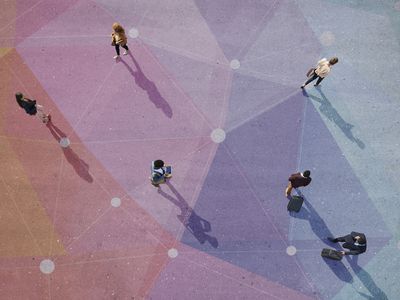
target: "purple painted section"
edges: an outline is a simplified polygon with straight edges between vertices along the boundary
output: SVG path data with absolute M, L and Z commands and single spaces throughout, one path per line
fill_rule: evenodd
M 218 150 L 194 209 L 195 216 L 188 223 L 187 230 L 182 238 L 183 242 L 235 265 L 262 276 L 274 282 L 290 287 L 308 295 L 314 295 L 313 290 L 297 264 L 296 258 L 286 255 L 287 239 L 278 231 L 287 231 L 287 222 L 288 218 L 285 206 L 286 200 L 283 195 L 284 182 L 280 184 L 278 189 L 280 197 L 268 197 L 277 209 L 266 208 L 265 198 L 266 192 L 259 200 L 255 196 L 253 181 L 249 184 L 242 174 L 241 167 L 230 155 L 223 144 Z M 262 185 L 266 185 L 269 194 L 272 189 L 265 180 L 267 177 L 265 171 L 258 167 L 253 171 L 259 174 L 251 178 L 261 177 Z M 257 150 L 253 153 L 253 161 L 257 161 Z M 229 133 L 226 143 L 230 146 L 231 138 Z M 275 225 L 278 216 L 284 220 Z M 242 140 L 243 144 L 250 148 L 248 141 Z M 267 152 L 263 151 L 264 157 L 269 157 Z M 251 137 L 256 138 L 258 133 L 253 133 Z M 241 135 L 243 140 L 247 135 Z M 251 167 L 244 161 L 246 167 Z M 192 229 L 197 227 L 197 231 Z M 286 179 L 282 177 L 282 181 Z
M 286 287 L 240 268 L 216 258 L 182 245 L 178 247 L 179 254 L 177 258 L 171 260 L 166 267 L 160 274 L 151 291 L 149 297 L 151 299 L 229 299 L 270 299 L 274 300 L 283 299 L 310 300 L 316 298 L 307 296 L 299 292 Z M 248 253 L 249 257 L 257 258 Z
M 310 168 L 313 181 L 308 189 L 304 189 L 304 195 L 313 206 L 314 211 L 318 211 L 320 218 L 324 220 L 331 231 L 335 234 L 345 234 L 349 231 L 349 224 L 348 220 L 353 220 L 354 228 L 350 228 L 350 230 L 361 231 L 365 233 L 367 237 L 382 237 L 390 238 L 391 236 L 381 216 L 369 199 L 368 195 L 329 131 L 311 102 L 307 102 L 307 106 L 303 139 L 300 169 Z M 314 235 L 310 230 L 296 224 L 293 229 L 294 235 L 299 239 L 308 239 Z M 338 218 L 343 221 L 338 222 Z
M 171 75 L 172 79 L 179 85 L 190 98 L 193 103 L 203 114 L 214 128 L 222 127 L 222 125 L 230 93 L 231 81 L 231 71 L 228 67 L 213 63 L 196 60 L 189 58 L 182 53 L 174 53 L 158 47 L 150 46 L 149 47 L 160 63 L 166 68 Z
M 248 44 L 251 44 L 254 38 L 256 38 L 259 29 L 264 27 L 268 22 L 277 6 L 279 1 L 247 0 L 224 0 L 220 1 L 200 0 L 195 0 L 196 5 L 206 21 L 209 27 L 214 34 L 220 46 L 223 50 L 228 60 L 242 58 L 237 56 L 247 48 Z
M 255 78 L 252 76 L 243 75 L 235 72 L 232 82 L 232 87 L 229 100 L 229 107 L 226 124 L 227 131 L 247 121 L 281 102 L 296 90 L 298 89 L 269 81 Z
M 300 170 L 310 169 L 313 180 L 309 187 L 302 189 L 305 200 L 302 210 L 297 214 L 293 214 L 290 238 L 298 249 L 306 249 L 310 251 L 299 252 L 299 259 L 304 269 L 320 291 L 324 291 L 324 299 L 331 299 L 345 283 L 352 281 L 352 276 L 347 269 L 348 264 L 354 271 L 361 270 L 358 265 L 363 266 L 391 239 L 391 235 L 386 226 L 381 216 L 369 199 L 367 194 L 329 131 L 311 102 L 308 102 L 306 107 L 305 122 L 302 144 Z M 342 263 L 327 261 L 318 258 L 320 249 L 328 247 L 330 248 L 339 246 L 326 240 L 327 236 L 339 236 L 347 234 L 353 231 L 358 231 L 366 234 L 368 241 L 368 248 L 373 248 L 362 255 L 359 264 L 348 263 L 345 258 Z M 325 274 L 321 278 L 320 274 Z
M 305 74 L 309 68 L 315 65 L 316 61 L 319 57 L 320 49 L 320 44 L 296 4 L 291 0 L 282 0 L 279 4 L 272 17 L 263 29 L 258 38 L 241 62 L 241 70 L 251 72 L 255 72 L 255 76 L 266 77 L 274 81 L 286 83 L 297 87 L 301 85 L 301 81 L 305 79 Z
M 300 92 L 285 101 L 231 132 L 225 142 L 235 158 L 236 164 L 240 166 L 255 193 L 262 203 L 263 207 L 272 219 L 280 233 L 286 240 L 288 232 L 288 220 L 286 208 L 287 201 L 284 195 L 284 191 L 289 175 L 295 171 L 297 167 L 297 157 L 299 150 L 299 144 L 301 131 L 303 122 L 304 106 L 305 102 L 303 97 Z

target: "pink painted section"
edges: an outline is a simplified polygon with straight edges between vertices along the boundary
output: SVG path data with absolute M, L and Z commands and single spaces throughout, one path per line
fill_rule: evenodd
M 0 29 L 0 34 L 2 38 L 0 41 L 0 47 L 15 47 L 27 37 L 28 37 L 34 33 L 67 10 L 67 9 L 78 1 L 74 0 L 67 1 L 61 0 L 54 0 L 32 1 L 18 1 L 16 6 L 17 18 L 15 20 L 8 20 Z M 12 6 L 13 4 L 8 4 Z
M 158 279 L 150 293 L 150 297 L 154 299 L 203 299 L 208 298 L 212 292 L 213 299 L 283 299 L 309 300 L 313 299 L 298 292 L 285 287 L 249 272 L 202 252 L 197 251 L 185 245 L 180 245 L 178 248 L 179 254 L 176 258 L 170 261 L 168 265 L 160 275 Z
M 155 248 L 159 243 L 158 238 L 150 232 L 152 231 L 147 229 L 147 224 L 138 220 L 139 212 L 128 214 L 123 208 L 124 204 L 119 207 L 113 207 L 110 209 L 76 241 L 73 241 L 73 244 L 67 247 L 67 251 L 71 254 L 83 254 L 98 251 L 129 250 L 138 249 L 145 250 L 149 248 Z M 123 201 L 132 201 L 132 199 L 126 199 Z M 150 221 L 146 217 L 145 221 Z M 155 230 L 160 231 L 160 227 Z
M 189 0 L 147 1 L 127 1 L 117 4 L 112 1 L 100 0 L 95 1 L 99 3 L 125 24 L 127 28 L 136 27 L 139 31 L 139 38 L 148 43 L 159 47 L 168 49 L 185 55 L 207 60 L 211 62 L 228 65 L 228 63 L 213 34 L 210 30 L 206 22 L 198 10 L 195 1 Z
M 28 47 L 26 48 L 22 45 L 19 51 L 28 65 L 48 94 L 54 101 L 57 106 L 63 113 L 71 125 L 74 124 L 79 120 L 85 109 L 97 97 L 97 93 L 101 91 L 101 83 L 111 74 L 113 63 L 112 58 L 113 52 L 110 46 L 109 52 L 103 50 L 105 48 L 92 47 L 89 52 L 87 46 L 77 46 L 67 49 L 64 47 Z M 38 97 L 42 95 L 32 94 L 43 102 L 43 98 Z M 25 75 L 20 74 L 22 80 Z M 105 63 L 99 63 L 100 60 Z M 70 56 L 68 60 L 66 56 Z
M 115 20 L 109 13 L 93 1 L 87 0 L 82 0 L 67 9 L 60 15 L 41 28 L 31 36 L 26 38 L 19 46 L 26 47 L 39 47 L 46 48 L 50 46 L 62 46 L 69 47 L 79 45 L 85 45 L 87 49 L 85 53 L 89 50 L 92 45 L 99 45 L 106 46 L 110 45 L 111 39 L 112 25 Z M 65 54 L 63 50 L 62 54 Z
M 141 46 L 135 45 L 132 51 L 134 56 L 127 56 L 114 67 L 113 74 L 104 85 L 94 104 L 77 129 L 83 140 L 88 141 L 98 141 L 136 139 L 169 138 L 185 137 L 208 136 L 211 132 L 211 128 L 192 104 L 190 99 L 169 79 L 168 74 L 162 72 L 154 58 Z
M 55 271 L 51 275 L 51 284 L 50 289 L 53 299 L 143 299 L 151 286 L 169 259 L 165 249 L 161 248 L 149 248 L 147 249 L 141 249 L 141 253 L 134 252 L 126 253 L 113 253 L 113 256 L 96 253 L 92 255 L 70 257 L 68 260 L 57 260 L 57 266 Z
M 37 260 L 37 264 L 36 268 L 14 269 L 10 270 L 4 269 L 0 269 L 0 284 L 1 298 L 4 299 L 44 299 L 42 300 L 50 299 L 48 291 L 48 278 L 46 278 L 46 275 L 41 273 L 38 266 L 39 262 Z

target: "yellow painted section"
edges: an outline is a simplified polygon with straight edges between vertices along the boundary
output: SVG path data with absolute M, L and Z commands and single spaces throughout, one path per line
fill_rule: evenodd
M 60 240 L 49 217 L 43 208 L 37 195 L 25 173 L 23 168 L 12 148 L 10 144 L 6 138 L 0 138 L 0 236 L 1 240 L 0 247 L 0 257 L 37 256 L 58 255 L 66 254 L 64 247 L 60 242 Z
M 14 48 L 0 48 L 0 58 L 2 58 L 4 56 Z

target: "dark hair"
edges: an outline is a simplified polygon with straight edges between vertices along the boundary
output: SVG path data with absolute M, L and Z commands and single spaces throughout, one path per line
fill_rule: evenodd
M 155 160 L 154 163 L 154 168 L 158 169 L 163 167 L 164 166 L 164 162 L 161 160 Z
M 23 103 L 24 105 L 23 94 L 19 92 L 15 94 L 16 100 L 18 104 L 21 108 L 25 108 L 24 107 Z
M 310 177 L 310 173 L 312 173 L 308 170 L 307 170 L 303 172 L 303 176 L 306 177 Z
M 329 60 L 329 64 L 332 65 L 336 64 L 338 62 L 338 58 L 337 57 L 333 57 Z

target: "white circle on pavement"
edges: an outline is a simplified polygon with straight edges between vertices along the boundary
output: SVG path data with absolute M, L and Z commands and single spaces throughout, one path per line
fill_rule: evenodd
M 319 39 L 320 39 L 321 44 L 325 46 L 331 46 L 335 41 L 335 35 L 333 33 L 329 31 L 326 31 L 322 33 Z
M 49 274 L 53 272 L 55 268 L 54 262 L 49 259 L 46 259 L 40 262 L 40 271 L 45 274 Z
M 224 141 L 226 137 L 226 134 L 224 130 L 220 128 L 216 128 L 218 129 L 214 129 L 211 134 L 211 139 L 216 143 L 220 143 Z
M 62 146 L 60 147 L 67 148 L 70 144 L 70 140 L 66 137 L 62 138 L 61 137 L 59 144 Z
M 121 204 L 121 199 L 116 197 L 115 197 L 111 199 L 111 205 L 114 207 L 119 207 Z
M 139 32 L 138 29 L 133 27 L 133 29 L 132 27 L 129 31 L 129 36 L 132 38 L 137 38 L 139 36 Z
M 240 61 L 236 59 L 234 59 L 230 61 L 230 66 L 232 69 L 236 69 L 240 68 Z
M 291 256 L 295 255 L 297 251 L 296 247 L 294 246 L 288 246 L 286 250 L 286 253 Z
M 176 258 L 178 255 L 178 250 L 174 248 L 172 248 L 168 250 L 168 256 L 171 258 Z

